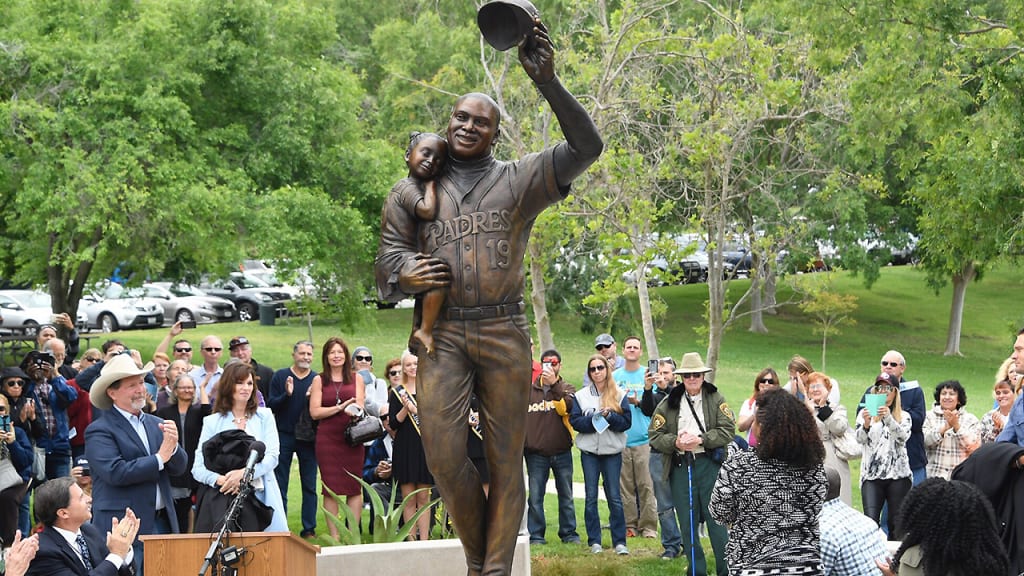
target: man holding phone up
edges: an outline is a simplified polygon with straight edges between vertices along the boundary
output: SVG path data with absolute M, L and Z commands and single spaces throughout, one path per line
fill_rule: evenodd
M 640 406 L 649 368 L 639 363 L 643 352 L 640 337 L 630 336 L 623 341 L 624 366 L 613 371 L 614 382 L 625 390 L 631 411 L 632 423 L 627 433 L 626 447 L 622 453 L 622 468 L 620 484 L 628 537 L 642 536 L 648 538 L 657 538 L 657 511 L 655 495 L 649 469 L 650 450 L 648 434 L 650 418 L 643 413 Z
M 568 415 L 574 402 L 574 387 L 560 378 L 561 356 L 556 350 L 547 350 L 541 356 L 542 372 L 532 383 L 527 414 L 526 435 L 524 452 L 529 484 L 527 525 L 531 544 L 545 544 L 546 523 L 544 509 L 544 499 L 549 473 L 553 471 L 558 500 L 559 529 L 558 535 L 563 543 L 580 543 L 580 538 L 576 530 L 576 521 L 572 490 L 573 464 L 571 450 L 573 443 L 573 432 L 568 420 Z

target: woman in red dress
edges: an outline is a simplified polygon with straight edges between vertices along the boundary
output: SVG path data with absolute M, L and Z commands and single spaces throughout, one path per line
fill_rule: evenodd
M 313 419 L 318 421 L 315 449 L 323 486 L 344 497 L 358 524 L 363 506 L 362 489 L 356 478 L 361 477 L 365 448 L 361 445 L 353 447 L 346 442 L 344 433 L 353 415 L 361 412 L 364 407 L 365 390 L 362 378 L 358 378 L 354 372 L 348 346 L 340 337 L 332 337 L 324 343 L 322 356 L 323 372 L 314 377 L 310 390 L 310 413 Z M 337 516 L 338 510 L 337 502 L 323 489 L 325 511 Z M 332 538 L 338 539 L 338 529 L 328 519 L 327 524 Z

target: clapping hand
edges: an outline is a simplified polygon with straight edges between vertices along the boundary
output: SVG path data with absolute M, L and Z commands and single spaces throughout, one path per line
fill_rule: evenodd
M 130 508 L 126 508 L 125 515 L 119 521 L 116 517 L 112 519 L 111 531 L 107 535 L 107 546 L 110 552 L 122 558 L 126 557 L 134 542 L 140 528 L 140 524 L 139 520 Z

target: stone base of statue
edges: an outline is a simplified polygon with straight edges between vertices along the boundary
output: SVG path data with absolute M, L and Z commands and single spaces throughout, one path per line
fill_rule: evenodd
M 414 541 L 395 543 L 322 547 L 316 558 L 317 566 L 317 576 L 350 576 L 354 574 L 371 574 L 375 576 L 407 576 L 411 574 L 429 574 L 433 576 L 465 576 L 468 571 L 461 543 L 457 538 L 442 540 Z M 528 536 L 518 536 L 511 576 L 531 576 L 529 541 Z

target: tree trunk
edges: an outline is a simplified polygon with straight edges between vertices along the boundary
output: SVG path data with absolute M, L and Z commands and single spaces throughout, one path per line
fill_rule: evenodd
M 538 351 L 555 349 L 550 321 L 546 306 L 546 286 L 543 275 L 543 258 L 537 243 L 531 241 L 528 245 L 530 259 L 531 299 L 539 342 Z
M 962 317 L 966 291 L 968 284 L 976 277 L 976 270 L 973 261 L 969 261 L 960 272 L 953 275 L 953 292 L 951 305 L 946 347 L 943 356 L 963 356 L 959 349 L 962 326 Z
M 764 313 L 771 315 L 777 315 L 777 276 L 775 266 L 767 264 L 764 285 L 764 294 L 763 303 L 765 308 Z
M 647 265 L 637 266 L 638 273 L 637 284 L 637 293 L 639 300 L 644 338 L 649 358 L 660 358 L 658 348 L 651 310 L 649 290 L 646 279 L 647 275 Z
M 763 321 L 762 286 L 763 268 L 763 261 L 757 253 L 752 255 L 751 277 L 751 296 L 750 300 L 751 318 L 749 331 L 754 333 L 763 334 L 769 333 Z
M 820 372 L 825 373 L 826 371 L 826 361 L 827 343 L 828 331 L 826 328 L 823 332 Z

